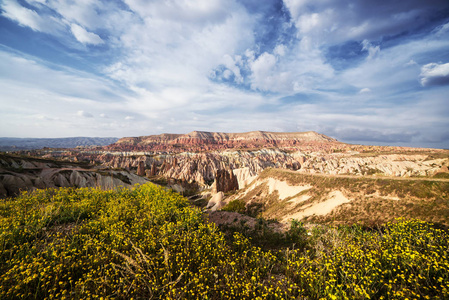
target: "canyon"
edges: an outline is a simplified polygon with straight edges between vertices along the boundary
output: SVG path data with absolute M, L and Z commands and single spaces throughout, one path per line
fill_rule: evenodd
M 162 177 L 169 180 L 173 180 L 182 185 L 195 183 L 202 189 L 208 189 L 216 180 L 217 174 L 222 171 L 233 174 L 237 179 L 238 185 L 230 185 L 220 182 L 233 176 L 220 176 L 218 184 L 218 191 L 226 192 L 244 187 L 266 168 L 286 169 L 311 174 L 411 177 L 424 176 L 431 177 L 437 173 L 446 172 L 449 165 L 448 150 L 435 149 L 353 145 L 342 143 L 334 139 L 315 132 L 293 133 L 256 132 L 242 133 L 218 133 L 194 131 L 188 134 L 163 134 L 154 136 L 122 138 L 112 145 L 90 149 L 73 149 L 63 151 L 42 150 L 27 153 L 49 159 L 58 159 L 75 162 L 84 162 L 110 168 L 131 171 L 150 178 Z
M 2 156 L 0 162 L 0 197 L 15 195 L 21 190 L 62 186 L 114 188 L 118 186 L 129 187 L 136 183 L 151 181 L 165 186 L 203 203 L 201 207 L 226 219 L 221 209 L 234 200 L 244 201 L 243 205 L 250 216 L 260 215 L 267 218 L 275 218 L 287 224 L 291 219 L 327 218 L 330 214 L 341 219 L 344 214 L 365 216 L 367 220 L 372 220 L 369 213 L 352 211 L 375 205 L 397 206 L 398 202 L 420 208 L 424 202 L 445 200 L 449 194 L 446 183 L 449 179 L 449 151 L 442 149 L 410 148 L 390 146 L 371 146 L 347 144 L 315 132 L 280 133 L 258 131 L 243 133 L 223 133 L 195 131 L 187 134 L 166 134 L 123 138 L 112 144 L 105 146 L 17 151 L 21 156 Z M 444 186 L 429 197 L 420 197 L 420 192 L 425 186 L 417 186 L 415 182 L 421 180 Z M 322 179 L 332 182 L 332 187 L 315 184 Z M 437 213 L 439 222 L 449 223 L 441 214 Z M 408 190 L 407 186 L 414 186 L 407 195 L 400 191 Z M 286 181 L 287 175 L 296 176 L 294 180 Z M 392 182 L 396 185 L 394 189 L 388 189 Z
M 22 191 L 31 191 L 35 189 L 41 189 L 63 187 L 73 187 L 78 188 L 89 187 L 100 188 L 105 190 L 120 187 L 130 187 L 136 184 L 143 184 L 149 180 L 124 170 L 111 170 L 107 168 L 97 168 L 87 165 L 28 157 L 24 157 L 4 154 L 0 154 L 0 198 L 11 197 L 19 195 Z

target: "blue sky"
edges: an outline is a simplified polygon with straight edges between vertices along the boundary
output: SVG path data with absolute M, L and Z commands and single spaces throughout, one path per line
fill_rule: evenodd
M 449 2 L 445 0 L 370 0 L 360 1 L 338 0 L 196 0 L 145 1 L 141 0 L 0 0 L 0 137 L 134 136 L 164 133 L 185 133 L 195 130 L 233 132 L 244 132 L 254 130 L 279 131 L 303 131 L 314 130 L 346 142 L 368 144 L 435 147 L 449 148 Z

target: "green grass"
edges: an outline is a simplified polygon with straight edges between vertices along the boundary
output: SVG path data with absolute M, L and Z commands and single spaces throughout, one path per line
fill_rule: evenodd
M 231 201 L 225 206 L 221 209 L 224 211 L 235 212 L 244 214 L 246 210 L 246 203 L 242 200 L 238 199 L 234 199 L 236 200 Z
M 300 222 L 294 223 L 291 230 L 282 236 L 269 231 L 269 221 L 260 220 L 256 231 L 246 233 L 237 228 L 227 236 L 214 225 L 206 221 L 200 209 L 190 207 L 188 200 L 175 193 L 152 184 L 146 184 L 135 188 L 110 191 L 88 188 L 79 189 L 67 188 L 36 191 L 0 202 L 0 299 L 94 299 L 98 298 L 123 299 L 358 299 L 449 298 L 449 241 L 447 232 L 422 221 L 401 219 L 384 225 L 377 230 L 366 230 L 357 226 L 336 227 L 320 225 L 307 230 Z M 258 243 L 262 238 L 286 242 L 281 247 L 271 248 Z
M 441 172 L 440 173 L 436 173 L 433 177 L 434 178 L 440 178 L 449 179 L 449 173 L 445 173 Z
M 286 172 L 287 171 L 276 169 L 265 169 L 259 176 L 260 179 L 272 177 L 280 180 L 285 181 L 291 185 L 305 185 L 310 184 L 314 186 L 314 190 L 321 191 L 328 191 L 339 188 L 355 193 L 368 189 L 373 190 L 379 190 L 382 195 L 395 195 L 399 197 L 406 197 L 424 199 L 433 199 L 441 197 L 441 195 L 448 195 L 449 191 L 449 182 L 436 181 L 428 180 L 398 180 L 386 178 L 364 177 L 356 178 L 352 178 L 324 176 L 319 176 L 307 174 Z

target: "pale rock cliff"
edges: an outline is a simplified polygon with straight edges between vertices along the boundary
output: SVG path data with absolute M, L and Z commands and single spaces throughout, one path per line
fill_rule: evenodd
M 422 176 L 432 176 L 440 170 L 444 166 L 449 164 L 448 159 L 437 159 L 427 160 L 428 155 L 403 155 L 394 154 L 390 155 L 381 155 L 373 157 L 341 156 L 334 156 L 330 155 L 320 156 L 311 156 L 307 161 L 302 164 L 301 172 L 313 173 L 336 174 L 363 175 L 376 175 L 401 177 Z
M 16 196 L 22 191 L 38 189 L 61 187 L 98 187 L 104 189 L 112 189 L 119 186 L 123 186 L 127 187 L 136 184 L 142 184 L 149 181 L 145 178 L 138 176 L 127 171 L 107 170 L 101 170 L 89 168 L 84 168 L 81 166 L 63 162 L 49 161 L 31 158 L 24 158 L 5 155 L 0 155 L 0 198 L 7 197 Z

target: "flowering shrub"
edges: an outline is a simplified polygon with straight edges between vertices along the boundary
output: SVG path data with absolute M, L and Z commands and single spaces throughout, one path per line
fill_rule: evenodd
M 250 240 L 237 231 L 230 240 L 213 224 L 206 222 L 200 210 L 189 206 L 188 201 L 180 195 L 151 184 L 147 184 L 128 190 L 104 191 L 97 189 L 76 189 L 40 190 L 0 202 L 0 299 L 103 298 L 129 299 L 133 298 L 174 299 L 354 299 L 384 298 L 389 299 L 449 297 L 449 266 L 447 233 L 419 220 L 400 220 L 387 224 L 382 231 L 369 232 L 356 227 L 344 228 L 323 227 L 315 230 L 307 238 L 303 226 L 297 226 L 301 234 L 291 235 L 291 239 L 304 239 L 305 246 L 300 249 L 264 250 L 253 245 Z

